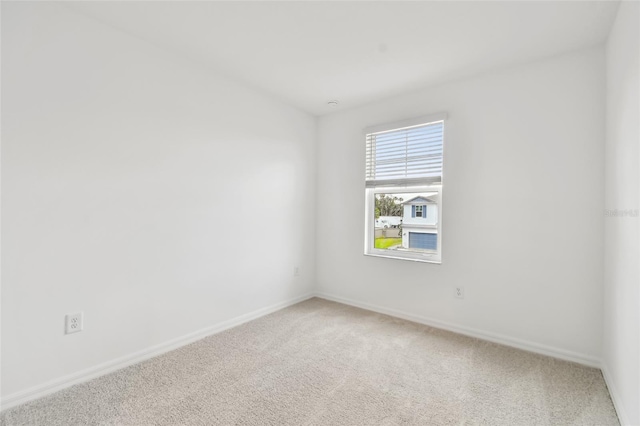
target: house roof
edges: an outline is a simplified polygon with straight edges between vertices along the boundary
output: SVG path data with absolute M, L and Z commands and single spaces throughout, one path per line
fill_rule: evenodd
M 424 203 L 431 204 L 435 204 L 437 203 L 434 199 L 422 196 L 416 196 L 402 203 L 403 205 L 410 204 L 426 204 Z

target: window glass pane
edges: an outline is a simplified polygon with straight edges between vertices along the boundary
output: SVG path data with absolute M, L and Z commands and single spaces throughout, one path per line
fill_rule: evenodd
M 391 250 L 409 252 L 437 253 L 438 241 L 438 214 L 439 192 L 406 192 L 402 193 L 376 193 L 374 205 L 374 249 Z

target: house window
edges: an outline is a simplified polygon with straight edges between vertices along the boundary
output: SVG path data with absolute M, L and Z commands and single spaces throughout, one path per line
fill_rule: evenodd
M 434 263 L 441 263 L 442 232 L 440 219 L 441 214 L 444 127 L 446 116 L 442 115 L 423 117 L 398 123 L 365 129 L 366 157 L 365 196 L 366 200 L 365 227 L 365 255 L 377 256 Z

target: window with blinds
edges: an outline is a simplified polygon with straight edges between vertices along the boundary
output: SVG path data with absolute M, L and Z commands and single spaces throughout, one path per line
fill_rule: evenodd
M 423 124 L 366 134 L 366 187 L 405 185 L 417 185 L 440 184 L 442 180 L 444 121 L 440 120 Z
M 441 222 L 442 212 L 443 171 L 443 149 L 446 114 L 425 116 L 394 123 L 371 127 L 364 130 L 366 144 L 365 157 L 365 255 L 441 264 L 442 230 Z

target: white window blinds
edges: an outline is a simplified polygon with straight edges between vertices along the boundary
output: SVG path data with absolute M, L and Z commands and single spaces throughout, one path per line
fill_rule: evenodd
M 397 185 L 405 185 L 438 184 L 442 182 L 444 122 L 442 119 L 437 121 L 425 122 L 421 124 L 381 131 L 366 133 L 366 187 Z

